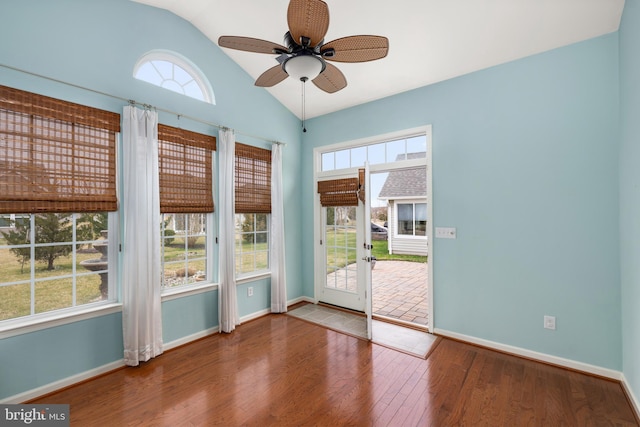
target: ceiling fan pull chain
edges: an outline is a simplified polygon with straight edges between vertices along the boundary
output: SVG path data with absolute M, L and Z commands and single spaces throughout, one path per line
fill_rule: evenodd
M 303 132 L 307 133 L 306 132 L 305 119 L 306 115 L 305 96 L 305 90 L 306 86 L 305 84 L 307 79 L 302 77 L 301 81 L 302 87 L 302 122 Z

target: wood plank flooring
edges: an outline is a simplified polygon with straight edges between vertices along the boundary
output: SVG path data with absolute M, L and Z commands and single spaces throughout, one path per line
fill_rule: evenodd
M 231 334 L 217 334 L 171 351 L 136 368 L 125 368 L 44 397 L 30 403 L 70 403 L 71 426 L 307 426 L 608 426 L 638 426 L 620 384 L 499 353 L 443 338 L 426 360 L 411 356 L 284 315 L 269 315 L 240 326 Z

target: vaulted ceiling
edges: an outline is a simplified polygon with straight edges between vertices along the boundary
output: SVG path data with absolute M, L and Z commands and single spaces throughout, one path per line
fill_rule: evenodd
M 352 35 L 381 35 L 389 38 L 389 55 L 384 59 L 363 63 L 333 63 L 345 74 L 348 84 L 343 90 L 329 95 L 308 82 L 306 89 L 306 116 L 311 118 L 430 84 L 580 41 L 618 31 L 625 0 L 325 0 L 329 7 L 330 22 L 325 41 Z M 287 0 L 133 0 L 138 2 L 166 9 L 189 21 L 215 43 L 221 35 L 244 36 L 263 39 L 281 44 L 287 28 Z M 277 63 L 274 55 L 262 54 L 223 49 L 226 54 L 255 79 Z M 301 117 L 301 82 L 289 78 L 267 90 L 297 116 Z

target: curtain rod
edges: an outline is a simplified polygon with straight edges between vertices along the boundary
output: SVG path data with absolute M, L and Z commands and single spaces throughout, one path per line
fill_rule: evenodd
M 185 118 L 192 121 L 215 127 L 219 129 L 229 129 L 222 125 L 207 121 L 199 118 L 186 115 L 173 111 L 157 107 L 131 99 L 126 98 L 89 88 L 62 80 L 43 75 L 4 64 L 0 64 L 1 67 L 29 75 L 79 89 L 115 99 L 126 102 L 133 105 L 138 105 L 149 109 L 153 108 L 154 110 L 163 112 L 169 114 L 175 115 L 179 118 Z M 286 143 L 267 139 L 262 137 L 235 130 L 240 135 L 241 135 L 262 140 L 269 143 L 280 145 L 286 145 Z

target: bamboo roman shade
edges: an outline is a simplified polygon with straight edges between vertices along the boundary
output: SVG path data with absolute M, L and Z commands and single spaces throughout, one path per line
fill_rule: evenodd
M 215 137 L 159 124 L 158 129 L 159 151 L 159 169 L 160 209 L 161 213 L 205 213 L 214 211 L 212 184 L 212 153 L 216 148 L 216 141 Z
M 318 193 L 320 193 L 321 206 L 358 206 L 358 200 L 359 178 L 345 178 L 343 179 L 339 179 L 323 181 L 318 181 Z
M 271 151 L 247 145 L 236 143 L 235 148 L 235 213 L 271 213 Z
M 109 112 L 0 85 L 0 213 L 65 212 L 117 211 L 116 176 L 116 133 L 120 132 L 120 114 Z

